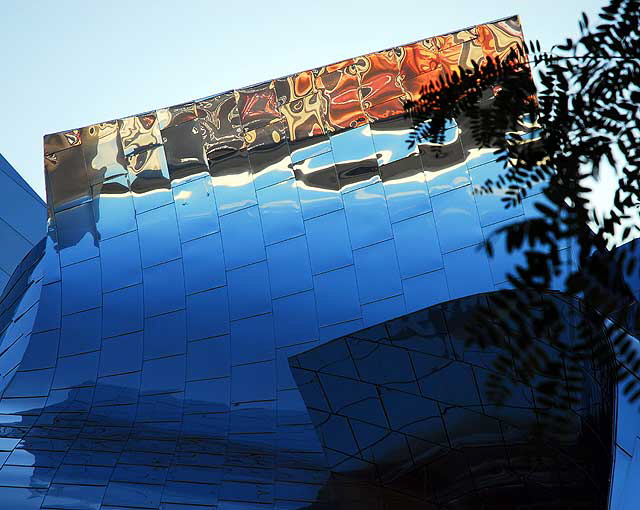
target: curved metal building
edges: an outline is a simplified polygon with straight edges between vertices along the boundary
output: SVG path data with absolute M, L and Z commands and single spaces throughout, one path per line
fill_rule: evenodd
M 31 248 L 42 239 L 46 232 L 46 205 L 2 155 L 0 153 L 0 188 L 3 193 L 3 199 L 0 203 L 0 240 L 2 240 L 2 249 L 0 253 L 0 291 L 2 290 L 20 262 Z
M 502 169 L 490 150 L 480 150 L 466 134 L 465 119 L 453 119 L 441 146 L 406 144 L 412 121 L 404 116 L 403 100 L 417 97 L 423 84 L 488 56 L 503 56 L 523 40 L 518 19 L 514 17 L 374 53 L 185 104 L 44 137 L 49 219 L 48 234 L 19 265 L 0 302 L 0 501 L 9 509 L 98 509 L 229 510 L 286 509 L 539 508 L 543 503 L 575 508 L 602 508 L 608 498 L 615 404 L 611 378 L 596 367 L 585 367 L 594 381 L 567 434 L 537 445 L 527 433 L 538 412 L 529 387 L 519 385 L 507 409 L 493 409 L 486 400 L 483 385 L 491 353 L 468 351 L 456 331 L 461 315 L 485 293 L 505 288 L 505 274 L 520 257 L 500 252 L 490 259 L 481 247 L 488 234 L 512 219 L 535 214 L 536 190 L 518 207 L 504 210 L 499 196 L 473 194 L 473 188 Z

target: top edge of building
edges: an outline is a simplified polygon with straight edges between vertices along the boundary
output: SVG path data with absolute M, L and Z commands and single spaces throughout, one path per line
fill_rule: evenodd
M 480 27 L 485 27 L 502 24 L 511 26 L 513 31 L 511 35 L 517 37 L 520 41 L 524 41 L 519 14 L 514 14 L 502 18 L 473 25 L 457 30 L 424 38 L 389 48 L 374 51 L 321 66 L 237 88 L 227 90 L 203 97 L 169 106 L 121 117 L 98 122 L 79 127 L 46 134 L 44 136 L 44 151 L 45 155 L 51 154 L 82 143 L 80 134 L 81 130 L 94 126 L 126 119 L 154 115 L 166 115 L 167 111 L 187 107 L 194 104 L 228 94 L 240 93 L 270 84 L 275 87 L 276 82 L 294 81 L 305 75 L 312 75 L 314 80 L 318 80 L 321 75 L 332 73 L 350 65 L 354 62 L 372 55 L 409 48 L 416 45 L 433 46 L 434 51 L 442 51 L 450 47 L 457 46 L 480 38 Z

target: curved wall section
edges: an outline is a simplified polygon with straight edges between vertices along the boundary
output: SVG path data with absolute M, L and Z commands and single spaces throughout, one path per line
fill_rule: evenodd
M 544 395 L 519 377 L 515 362 L 505 371 L 510 381 L 510 393 L 503 405 L 497 406 L 486 383 L 495 375 L 495 359 L 506 354 L 499 346 L 483 349 L 467 345 L 464 322 L 480 306 L 491 306 L 484 294 L 454 300 L 395 319 L 331 341 L 290 358 L 291 369 L 320 437 L 332 475 L 324 491 L 333 500 L 333 508 L 450 508 L 474 510 L 480 508 L 518 509 L 541 508 L 606 508 L 612 462 L 614 391 L 614 373 L 604 368 L 596 356 L 584 362 L 585 387 L 566 423 L 559 427 L 545 411 Z M 540 296 L 559 305 L 569 335 L 578 339 L 580 334 L 572 325 L 581 312 L 581 302 L 553 293 Z M 537 338 L 538 345 L 557 362 L 568 354 Z M 557 381 L 556 377 L 539 369 L 534 383 Z M 566 375 L 562 384 L 569 386 Z
M 468 135 L 465 118 L 452 120 L 442 146 L 405 144 L 412 123 L 404 117 L 403 100 L 418 95 L 420 87 L 474 60 L 506 55 L 522 41 L 518 18 L 510 18 L 338 63 L 193 102 L 45 137 L 45 163 L 50 223 L 46 241 L 33 250 L 34 270 L 19 269 L 14 294 L 4 293 L 5 327 L 0 338 L 2 375 L 0 499 L 14 509 L 265 509 L 332 508 L 336 498 L 326 496 L 332 467 L 289 366 L 289 358 L 369 326 L 452 299 L 501 288 L 507 270 L 519 258 L 500 253 L 490 261 L 480 247 L 495 227 L 533 213 L 534 194 L 519 208 L 503 209 L 499 196 L 475 195 L 472 188 L 500 170 L 491 151 L 478 149 Z
M 0 241 L 2 245 L 0 252 L 0 291 L 2 290 L 17 266 L 30 249 L 46 235 L 46 222 L 47 218 L 46 205 L 0 153 L 0 188 L 3 194 L 0 203 Z

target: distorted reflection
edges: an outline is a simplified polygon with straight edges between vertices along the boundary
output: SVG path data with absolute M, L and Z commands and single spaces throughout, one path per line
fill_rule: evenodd
M 517 16 L 158 110 L 45 137 L 45 163 L 50 216 L 47 238 L 35 246 L 15 271 L 0 300 L 0 501 L 9 509 L 297 509 L 401 510 L 417 508 L 538 507 L 548 504 L 597 508 L 608 488 L 616 407 L 607 372 L 586 366 L 589 376 L 575 426 L 563 437 L 536 444 L 525 431 L 536 421 L 539 405 L 531 387 L 514 379 L 513 399 L 502 409 L 492 406 L 485 391 L 490 359 L 503 353 L 471 350 L 460 337 L 466 318 L 486 294 L 505 287 L 506 274 L 521 258 L 499 250 L 492 259 L 481 248 L 488 235 L 519 216 L 533 217 L 540 190 L 536 188 L 521 207 L 505 211 L 498 197 L 473 192 L 500 169 L 496 154 L 473 141 L 468 118 L 450 119 L 443 139 L 407 143 L 413 120 L 404 114 L 404 103 L 419 96 L 422 87 L 488 56 L 503 56 L 523 42 Z M 532 119 L 515 119 L 507 135 L 520 134 L 528 144 L 538 136 Z M 483 108 L 491 104 L 494 91 L 487 91 Z

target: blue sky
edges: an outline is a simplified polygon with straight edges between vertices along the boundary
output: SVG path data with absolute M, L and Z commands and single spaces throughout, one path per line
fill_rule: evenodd
M 527 39 L 539 39 L 545 48 L 577 33 L 577 19 L 583 9 L 593 19 L 604 2 L 600 0 L 521 0 L 517 1 L 461 0 L 402 2 L 370 0 L 287 2 L 278 1 L 170 0 L 105 0 L 101 2 L 3 0 L 0 10 L 0 112 L 0 151 L 42 197 L 45 193 L 42 157 L 42 135 L 167 106 L 326 64 L 334 61 L 519 13 Z

